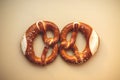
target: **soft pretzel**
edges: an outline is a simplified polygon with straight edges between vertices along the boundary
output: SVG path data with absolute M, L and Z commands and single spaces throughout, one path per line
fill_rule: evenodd
M 58 28 L 54 23 L 47 21 L 39 21 L 35 23 L 28 28 L 28 29 L 25 33 L 21 42 L 21 47 L 24 54 L 28 60 L 36 64 L 43 65 L 49 64 L 49 63 L 53 62 L 56 57 L 58 53 L 58 46 L 57 42 L 59 41 L 59 33 L 60 33 Z M 45 44 L 44 50 L 43 51 L 41 57 L 37 57 L 35 54 L 33 47 L 33 42 L 34 40 L 40 33 Z M 47 31 L 50 30 L 54 33 L 54 37 L 52 38 L 48 38 L 47 35 L 46 31 Z M 46 55 L 50 47 L 54 48 L 53 49 L 51 55 L 48 57 L 46 57 Z
M 99 44 L 99 38 L 97 34 L 94 29 L 93 29 L 88 25 L 84 23 L 80 22 L 75 22 L 71 23 L 65 26 L 61 32 L 60 39 L 60 43 L 61 41 L 60 46 L 60 50 L 59 50 L 61 55 L 64 60 L 70 63 L 76 64 L 80 63 L 84 63 L 85 62 L 93 56 L 96 52 L 98 48 Z M 86 46 L 84 50 L 80 52 L 77 47 L 75 43 L 78 32 L 79 31 L 85 36 L 86 42 Z M 73 56 L 69 55 L 68 55 L 66 51 L 68 50 L 70 49 L 72 50 L 74 54 Z M 72 32 L 71 38 L 68 42 L 66 38 L 68 33 L 71 32 Z

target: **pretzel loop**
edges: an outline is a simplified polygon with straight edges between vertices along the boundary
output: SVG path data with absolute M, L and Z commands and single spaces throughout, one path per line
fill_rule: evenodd
M 66 61 L 70 63 L 76 64 L 80 63 L 84 63 L 85 62 L 93 55 L 94 55 L 97 50 L 99 43 L 99 37 L 98 37 L 96 32 L 88 25 L 84 23 L 78 22 L 73 22 L 75 23 L 71 23 L 65 26 L 61 32 L 60 39 L 61 42 L 60 47 L 60 53 L 62 58 Z M 85 49 L 81 52 L 80 53 L 75 43 L 76 42 L 76 38 L 78 33 L 79 30 L 85 37 L 86 41 L 86 45 Z M 70 40 L 68 41 L 67 42 L 66 37 L 69 32 L 72 32 L 72 35 Z M 68 50 L 68 49 L 72 50 L 74 54 L 73 56 L 67 54 L 66 50 Z
M 49 64 L 49 63 L 53 62 L 56 57 L 58 53 L 58 46 L 57 42 L 59 41 L 59 30 L 57 26 L 53 23 L 48 21 L 40 21 L 38 22 L 37 22 L 29 27 L 25 34 L 24 34 L 23 38 L 21 42 L 21 47 L 24 54 L 27 58 L 27 59 L 36 64 L 43 65 Z M 41 34 L 42 36 L 43 41 L 45 44 L 45 46 L 41 55 L 41 57 L 37 57 L 35 54 L 34 50 L 33 49 L 33 42 L 35 38 L 36 38 L 38 34 Z M 49 30 L 51 30 L 53 32 L 54 36 L 53 38 L 49 38 L 47 37 L 47 33 L 45 33 Z M 50 47 L 53 48 L 52 52 L 50 56 L 46 57 L 48 51 Z

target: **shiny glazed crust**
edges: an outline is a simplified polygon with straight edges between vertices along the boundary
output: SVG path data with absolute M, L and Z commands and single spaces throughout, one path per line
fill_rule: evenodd
M 59 41 L 59 35 L 60 33 L 58 27 L 53 23 L 49 21 L 39 21 L 30 26 L 26 32 L 25 33 L 21 42 L 21 48 L 23 52 L 23 53 L 29 61 L 33 62 L 33 63 L 41 65 L 45 65 L 50 63 L 54 61 L 54 60 L 57 56 L 58 52 L 58 46 L 57 42 Z M 41 34 L 43 41 L 45 44 L 45 46 L 42 53 L 41 57 L 37 57 L 35 54 L 34 50 L 33 49 L 33 43 L 34 39 L 40 34 Z M 46 31 L 47 31 L 50 30 L 54 33 L 54 37 L 52 38 L 48 38 L 47 35 Z M 48 57 L 46 57 L 46 55 L 49 49 L 49 47 L 52 47 L 53 49 L 51 55 Z
M 60 51 L 59 49 L 61 57 L 67 62 L 75 64 L 83 63 L 90 59 L 95 53 L 97 51 L 99 44 L 99 38 L 96 32 L 88 25 L 84 23 L 80 22 L 75 22 L 71 23 L 65 26 L 61 32 L 60 37 L 60 43 L 61 41 L 60 46 Z M 77 47 L 75 43 L 78 32 L 79 30 L 85 37 L 86 41 L 86 45 L 85 49 L 81 52 L 79 52 Z M 72 32 L 71 39 L 68 41 L 66 40 L 67 34 L 70 32 Z M 73 51 L 74 55 L 72 56 L 68 55 L 66 51 L 68 50 L 71 49 Z

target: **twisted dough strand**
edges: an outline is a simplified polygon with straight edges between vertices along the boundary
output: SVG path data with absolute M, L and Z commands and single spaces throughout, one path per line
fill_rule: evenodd
M 62 58 L 66 61 L 70 63 L 76 64 L 80 63 L 84 63 L 85 62 L 92 57 L 93 53 L 94 55 L 97 50 L 99 45 L 99 38 L 96 32 L 88 25 L 84 23 L 80 22 L 73 22 L 75 23 L 71 23 L 65 26 L 61 32 L 60 39 L 61 42 L 60 47 L 60 53 Z M 86 41 L 86 45 L 85 49 L 81 52 L 80 53 L 75 43 L 76 42 L 76 38 L 78 33 L 79 30 L 85 37 Z M 73 32 L 72 33 L 70 41 L 68 41 L 67 42 L 66 37 L 69 32 Z M 68 50 L 71 49 L 73 51 L 74 55 L 72 56 L 68 55 L 66 51 L 67 50 Z
M 36 64 L 43 65 L 49 64 L 49 63 L 53 62 L 56 57 L 58 53 L 58 46 L 57 42 L 59 41 L 59 35 L 60 33 L 58 28 L 54 23 L 47 21 L 41 21 L 37 22 L 30 26 L 26 32 L 25 33 L 21 42 L 21 47 L 24 54 L 28 60 Z M 42 35 L 43 42 L 45 43 L 45 46 L 42 53 L 41 57 L 37 57 L 35 54 L 34 50 L 33 49 L 33 43 L 34 39 L 40 34 Z M 54 33 L 54 37 L 53 38 L 49 38 L 47 37 L 47 33 L 45 33 L 49 30 L 50 30 Z M 54 48 L 53 49 L 52 52 L 50 56 L 46 57 L 46 55 L 50 47 Z

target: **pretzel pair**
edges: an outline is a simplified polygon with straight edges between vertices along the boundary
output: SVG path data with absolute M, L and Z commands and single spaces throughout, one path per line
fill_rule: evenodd
M 78 22 L 74 22 L 69 24 L 65 26 L 61 32 L 61 34 L 57 26 L 53 23 L 49 21 L 39 21 L 30 26 L 26 32 L 25 33 L 21 42 L 21 47 L 24 54 L 28 60 L 36 64 L 43 65 L 49 64 L 50 63 L 54 61 L 58 54 L 59 51 L 60 53 L 60 54 L 64 60 L 70 63 L 76 64 L 80 63 L 84 63 L 85 62 L 93 55 L 94 55 L 98 48 L 99 44 L 99 38 L 96 32 L 88 25 L 84 23 Z M 45 44 L 45 46 L 42 53 L 41 57 L 37 57 L 35 54 L 33 47 L 33 42 L 37 35 L 41 34 L 43 41 Z M 75 43 L 78 32 L 79 30 L 85 37 L 86 41 L 86 45 L 85 49 L 81 52 L 80 53 Z M 54 37 L 52 38 L 48 38 L 46 33 L 49 29 L 50 30 L 54 33 Z M 53 48 L 51 55 L 48 57 L 46 57 L 46 55 L 50 47 Z M 68 50 L 71 49 L 73 51 L 74 55 L 75 56 L 72 56 L 68 55 L 66 51 Z M 72 35 L 70 40 L 68 42 L 66 38 L 69 32 L 72 32 Z M 58 43 L 60 39 L 60 46 L 58 46 Z

